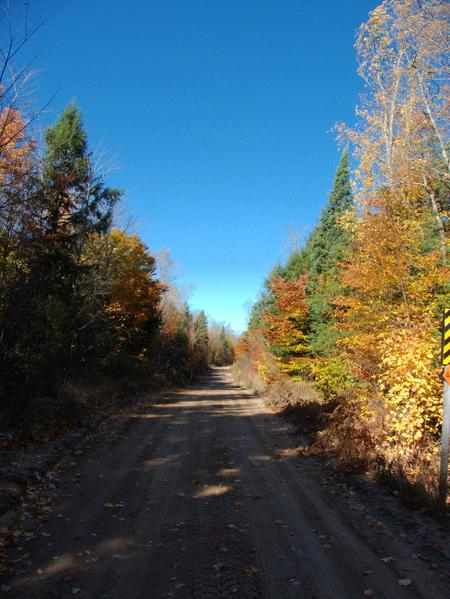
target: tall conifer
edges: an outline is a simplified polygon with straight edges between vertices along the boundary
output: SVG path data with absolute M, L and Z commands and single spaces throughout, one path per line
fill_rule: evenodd
M 310 327 L 310 344 L 312 352 L 327 356 L 332 350 L 338 334 L 334 328 L 333 309 L 333 299 L 343 291 L 339 276 L 340 272 L 340 264 L 349 248 L 350 242 L 349 234 L 342 226 L 341 217 L 353 207 L 353 198 L 350 181 L 349 152 L 347 147 L 341 157 L 336 173 L 332 190 L 328 202 L 323 211 L 319 222 L 313 231 L 308 241 L 305 249 L 308 277 L 309 281 L 307 289 L 311 320 Z

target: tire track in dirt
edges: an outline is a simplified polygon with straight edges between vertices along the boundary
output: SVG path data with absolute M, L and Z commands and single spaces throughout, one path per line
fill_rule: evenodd
M 164 460 L 173 453 L 176 436 L 170 444 L 167 435 L 168 421 L 175 417 L 177 413 L 158 418 L 153 416 L 147 419 L 145 414 L 131 415 L 131 427 L 127 431 L 127 437 L 111 447 L 98 450 L 85 462 L 78 466 L 80 484 L 69 481 L 62 504 L 57 509 L 44 527 L 49 540 L 54 540 L 51 548 L 34 539 L 27 549 L 33 557 L 33 566 L 29 574 L 17 578 L 14 582 L 20 597 L 62 597 L 72 595 L 72 588 L 80 588 L 86 578 L 95 570 L 95 578 L 90 578 L 88 586 L 114 588 L 109 576 L 103 577 L 103 573 L 108 573 L 108 563 L 112 571 L 117 571 L 118 558 L 114 558 L 125 546 L 129 552 L 138 548 L 137 537 L 129 533 L 121 538 L 125 525 L 121 522 L 119 513 L 113 520 L 114 511 L 127 511 L 125 521 L 130 522 L 129 506 L 135 510 L 142 505 L 153 478 L 158 474 L 160 479 L 167 477 L 167 469 L 163 472 L 156 467 L 146 469 L 139 468 L 143 461 Z M 45 572 L 41 577 L 34 574 L 39 570 Z M 97 580 L 103 581 L 100 585 L 92 584 Z M 94 588 L 95 596 L 100 596 Z
M 437 598 L 447 596 L 439 587 L 399 586 L 397 573 L 387 564 L 380 562 L 378 553 L 353 531 L 339 512 L 323 500 L 321 489 L 308 468 L 300 468 L 293 441 L 282 421 L 266 411 L 260 399 L 232 385 L 227 369 L 214 369 L 211 375 L 197 385 L 150 401 L 123 423 L 126 434 L 107 447 L 95 449 L 81 461 L 61 485 L 61 502 L 27 546 L 31 562 L 28 568 L 18 565 L 16 575 L 4 583 L 11 587 L 8 596 L 27 599 L 63 599 L 76 595 L 83 599 L 213 599 L 356 598 L 370 596 L 381 599 Z
M 282 462 L 272 462 L 272 453 L 267 445 L 274 441 L 262 434 L 251 418 L 238 422 L 238 441 L 240 440 L 241 457 L 236 458 L 244 465 L 248 489 L 262 489 L 264 494 L 251 511 L 254 531 L 259 541 L 259 553 L 266 557 L 266 575 L 274 580 L 276 592 L 285 597 L 298 597 L 300 592 L 306 597 L 348 597 L 351 592 L 355 597 L 362 596 L 365 590 L 371 589 L 375 597 L 412 597 L 412 593 L 399 587 L 397 579 L 388 568 L 379 563 L 379 558 L 359 542 L 349 528 L 339 520 L 331 528 L 327 509 L 317 494 L 312 503 L 299 478 L 299 473 Z M 257 456 L 260 460 L 251 462 L 245 460 L 245 455 Z M 373 573 L 370 579 L 362 573 L 371 569 Z M 268 537 L 273 540 L 272 544 L 267 544 Z
M 248 486 L 247 491 L 254 489 L 266 489 L 266 507 L 259 501 L 254 504 L 251 514 L 261 556 L 266 555 L 266 576 L 279 580 L 275 596 L 292 597 L 360 597 L 370 590 L 373 597 L 447 597 L 446 591 L 437 583 L 432 589 L 429 584 L 414 584 L 407 588 L 398 585 L 399 579 L 407 576 L 395 572 L 380 560 L 380 555 L 365 543 L 345 521 L 339 513 L 322 500 L 319 484 L 301 470 L 291 435 L 287 434 L 285 424 L 266 413 L 262 400 L 248 394 L 248 398 L 235 400 L 236 409 L 244 410 L 250 417 L 235 419 L 236 441 L 241 453 L 236 459 L 237 463 L 244 464 Z M 289 580 L 298 587 L 295 591 L 282 585 L 282 579 Z M 294 576 L 284 567 L 288 562 L 293 568 Z M 267 538 L 274 539 L 274 545 L 267 545 Z M 408 570 L 415 570 L 410 558 Z M 271 505 L 270 511 L 272 519 L 268 515 L 266 508 Z M 282 564 L 275 565 L 280 559 L 282 553 Z

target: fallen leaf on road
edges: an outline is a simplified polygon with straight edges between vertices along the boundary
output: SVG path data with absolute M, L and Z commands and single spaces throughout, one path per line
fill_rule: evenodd
M 429 558 L 420 554 L 417 554 L 417 558 L 421 559 L 421 560 L 429 562 L 430 561 L 432 561 Z
M 382 558 L 379 560 L 385 563 L 389 563 L 393 561 L 395 561 L 393 560 L 395 559 L 390 556 Z

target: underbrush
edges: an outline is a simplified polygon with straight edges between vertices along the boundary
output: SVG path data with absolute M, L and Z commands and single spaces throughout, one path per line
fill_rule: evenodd
M 254 370 L 249 363 L 241 362 L 232 366 L 233 379 L 239 384 L 261 395 L 266 403 L 275 413 L 290 420 L 296 427 L 298 431 L 312 439 L 317 432 L 327 427 L 329 418 L 334 409 L 336 404 L 334 400 L 325 400 L 310 383 L 291 380 L 287 377 L 275 377 L 269 382 L 264 381 Z
M 318 450 L 332 455 L 333 465 L 343 471 L 365 473 L 391 489 L 395 495 L 399 497 L 403 503 L 412 509 L 419 509 L 425 506 L 438 511 L 439 447 L 437 440 L 430 437 L 422 439 L 420 443 L 408 444 L 387 434 L 381 415 L 369 420 L 356 416 L 354 412 L 348 409 L 347 398 L 343 397 L 329 419 L 328 426 L 315 436 L 314 445 Z
M 401 444 L 400 438 L 393 440 L 386 435 L 382 415 L 375 416 L 371 419 L 358 417 L 351 408 L 351 398 L 344 393 L 327 399 L 314 388 L 311 383 L 292 381 L 286 377 L 264 382 L 248 362 L 233 365 L 233 376 L 237 383 L 260 394 L 271 409 L 294 424 L 297 430 L 308 441 L 301 451 L 306 454 L 320 454 L 329 457 L 334 467 L 342 472 L 364 474 L 386 486 L 406 505 L 412 509 L 428 508 L 438 512 L 439 448 L 437 440 L 429 437 L 414 445 Z
M 126 404 L 135 400 L 140 394 L 169 387 L 187 384 L 190 379 L 175 372 L 148 374 L 144 370 L 110 376 L 103 374 L 81 376 L 59 384 L 53 393 L 45 394 L 21 393 L 10 399 L 0 413 L 0 448 L 9 449 L 35 442 L 40 442 L 60 437 L 69 431 L 81 427 L 92 418 L 119 409 Z
M 231 366 L 231 372 L 233 378 L 237 384 L 258 394 L 262 394 L 266 392 L 269 384 L 257 373 L 253 367 L 251 360 L 248 358 L 243 358 Z
M 275 381 L 269 386 L 265 395 L 265 399 L 269 406 L 279 415 L 286 418 L 295 425 L 298 432 L 312 440 L 318 432 L 327 427 L 330 414 L 333 412 L 335 405 L 334 401 L 325 401 L 319 394 L 309 383 L 291 381 L 287 380 Z
M 108 409 L 133 395 L 151 387 L 140 381 L 133 381 L 125 380 L 108 380 L 98 381 L 94 383 L 74 381 L 64 383 L 54 395 L 48 396 L 33 396 L 18 398 L 8 409 L 4 410 L 0 418 L 0 427 L 3 432 L 3 447 L 25 444 L 29 442 L 42 441 L 61 436 L 68 431 L 79 427 L 92 416 Z

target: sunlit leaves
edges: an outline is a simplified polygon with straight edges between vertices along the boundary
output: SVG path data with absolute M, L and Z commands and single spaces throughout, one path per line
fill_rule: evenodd
M 298 376 L 305 364 L 305 357 L 308 351 L 306 328 L 308 323 L 309 308 L 306 302 L 306 277 L 303 276 L 296 280 L 286 280 L 279 277 L 272 277 L 269 283 L 270 290 L 273 294 L 275 303 L 275 310 L 262 313 L 262 320 L 266 325 L 262 332 L 267 341 L 272 352 L 282 371 L 293 377 Z

